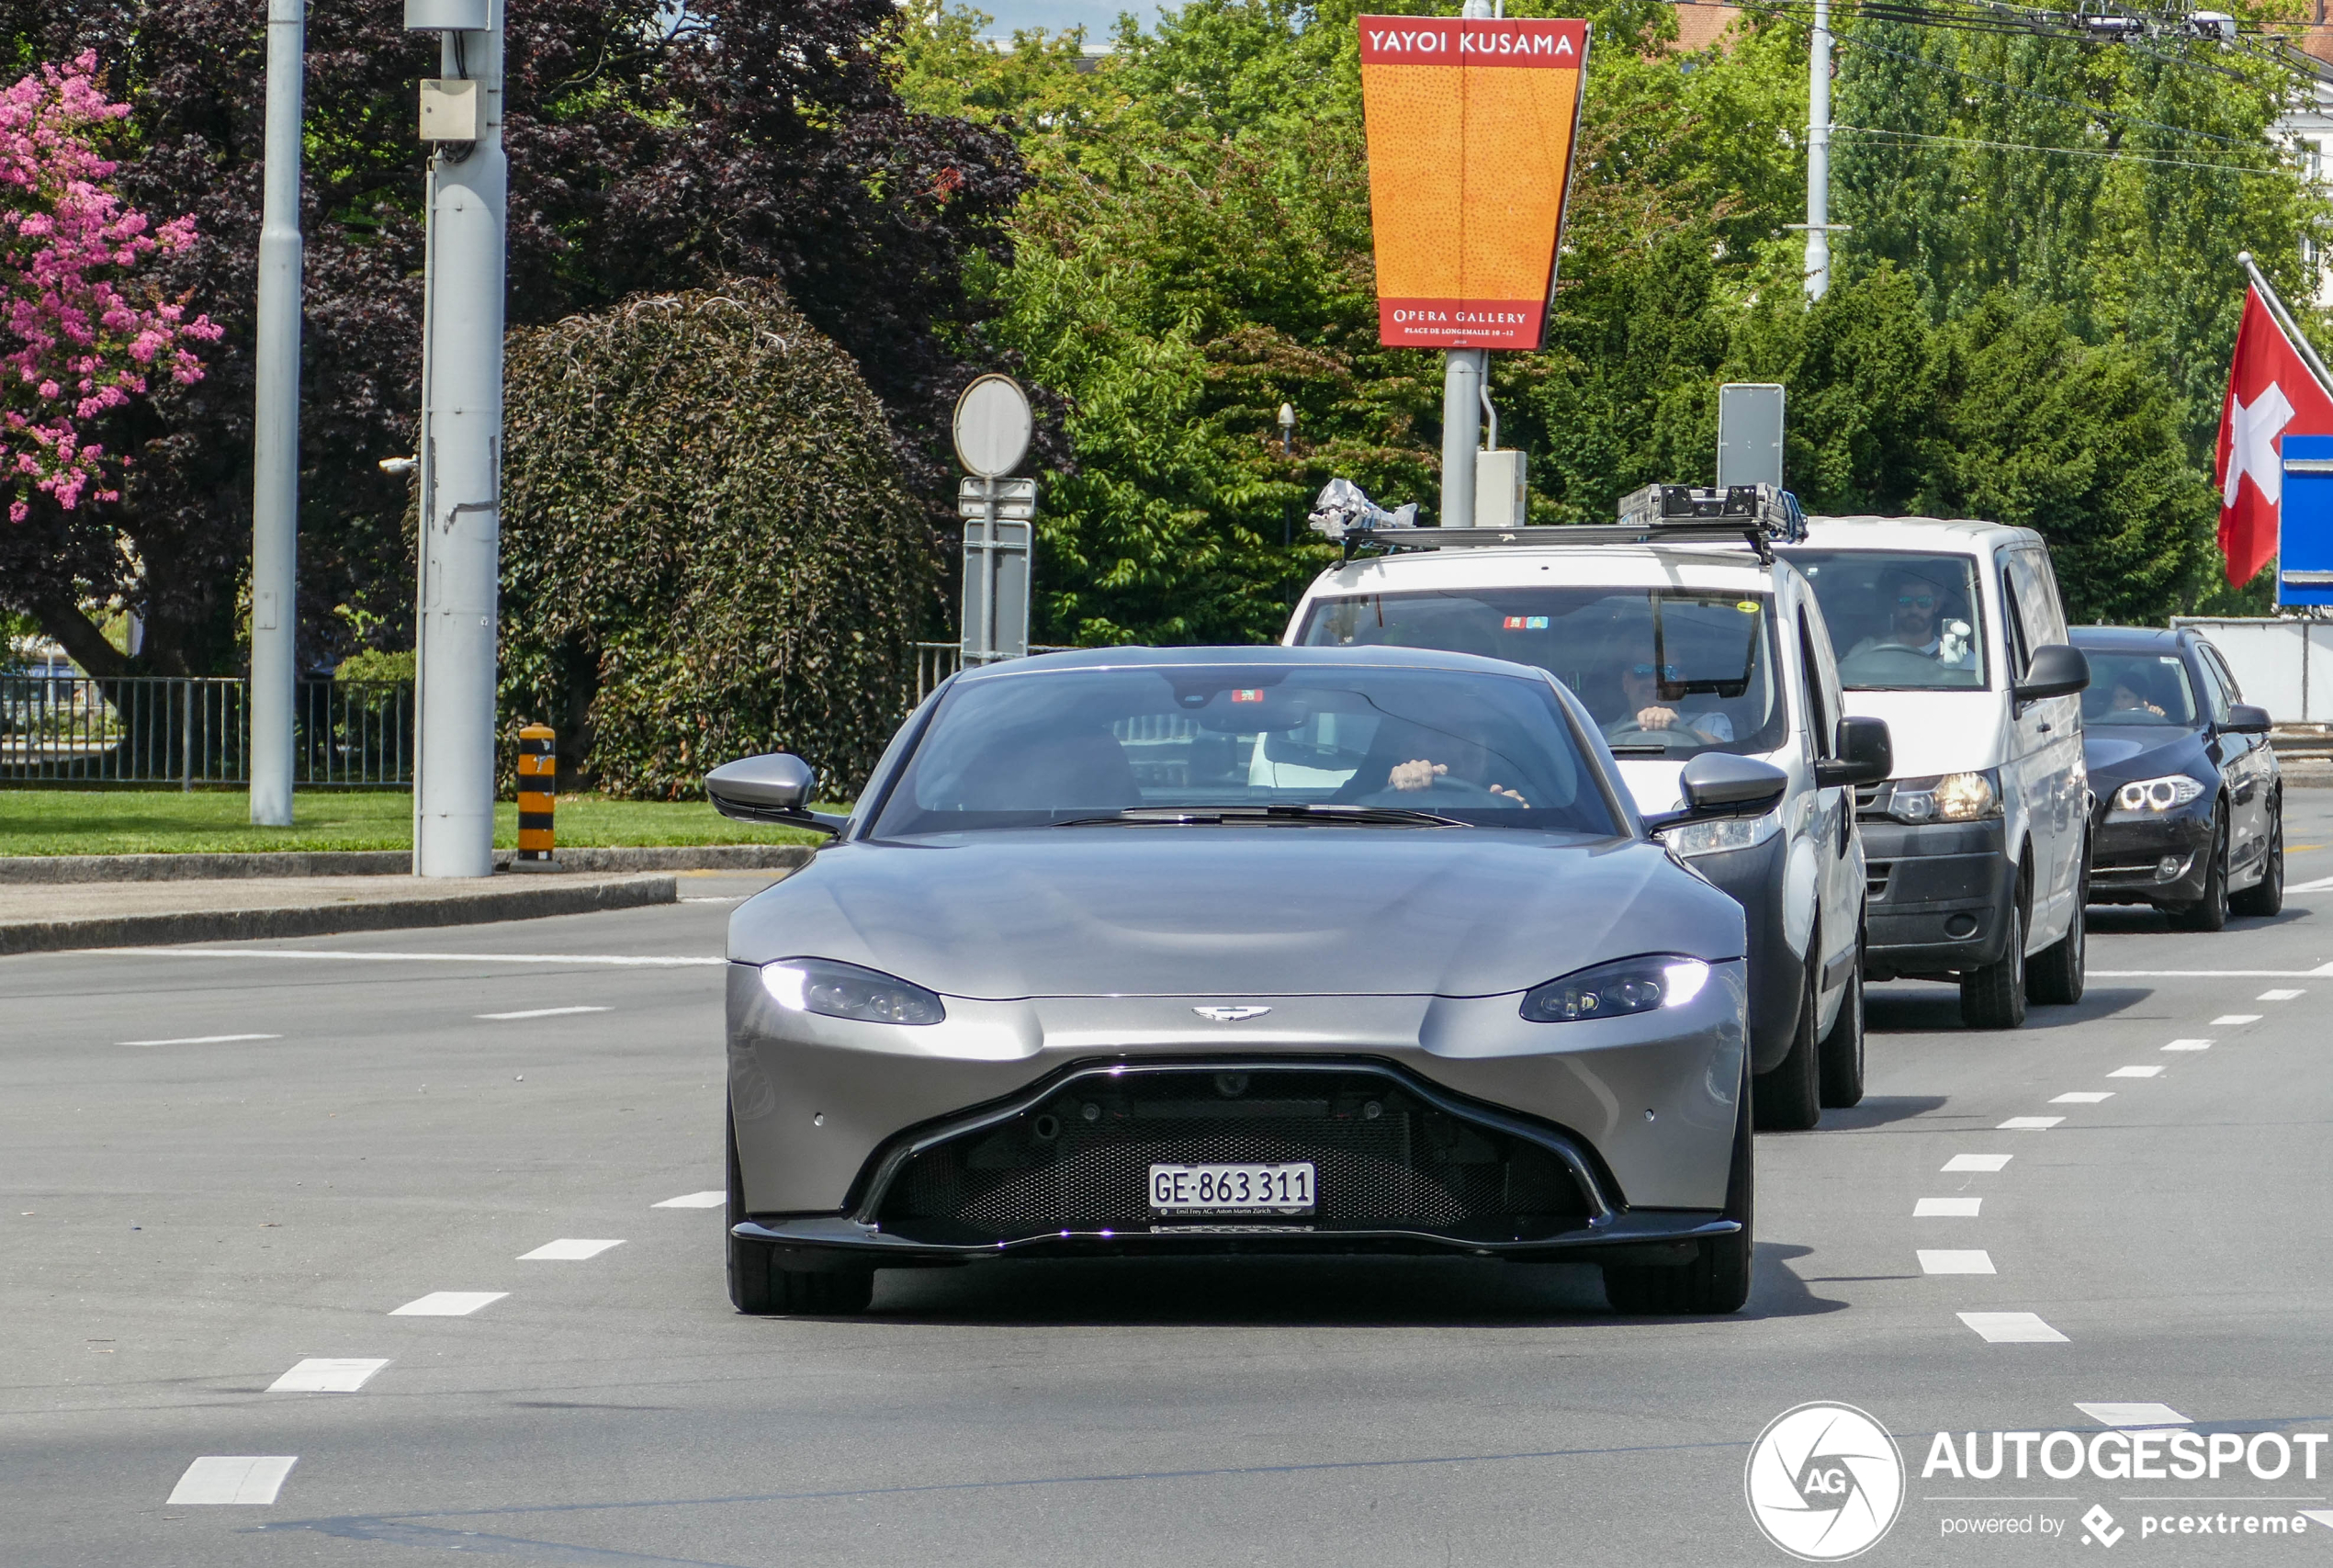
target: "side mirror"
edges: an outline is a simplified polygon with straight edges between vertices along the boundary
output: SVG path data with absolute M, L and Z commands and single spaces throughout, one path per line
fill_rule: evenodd
M 832 835 L 840 833 L 849 819 L 811 810 L 807 806 L 817 784 L 816 772 L 800 758 L 785 752 L 747 758 L 721 765 L 704 777 L 707 796 L 718 813 L 737 820 L 807 828 Z
M 2253 705 L 2237 704 L 2232 705 L 2229 721 L 2219 727 L 2224 732 L 2238 734 L 2267 734 L 2272 727 L 2272 720 L 2266 709 Z
M 1885 720 L 1866 717 L 1846 716 L 1838 720 L 1834 758 L 1818 761 L 1815 767 L 1815 780 L 1820 786 L 1851 785 L 1885 781 L 1893 772 L 1892 738 Z
M 2085 654 L 2069 645 L 2045 645 L 2034 650 L 2025 677 L 2012 688 L 2012 698 L 2020 704 L 2078 694 L 2090 686 L 2091 671 Z
M 1647 829 L 1655 833 L 1690 821 L 1760 815 L 1778 803 L 1788 786 L 1788 776 L 1782 769 L 1754 759 L 1719 752 L 1706 752 L 1688 762 L 1680 773 L 1680 787 L 1686 808 L 1646 818 Z

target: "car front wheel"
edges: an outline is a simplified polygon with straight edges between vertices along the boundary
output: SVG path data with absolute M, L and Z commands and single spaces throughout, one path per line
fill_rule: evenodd
M 1858 1104 L 1865 1094 L 1865 1034 L 1864 964 L 1860 943 L 1834 1024 L 1820 1044 L 1820 1103 L 1827 1108 L 1846 1109 Z
M 1817 1036 L 1819 940 L 1809 938 L 1809 960 L 1801 980 L 1802 995 L 1798 1018 L 1786 1058 L 1770 1070 L 1755 1077 L 1755 1126 L 1761 1131 L 1803 1131 L 1816 1127 L 1821 1110 L 1820 1045 Z
M 2235 913 L 2255 917 L 2273 917 L 2282 912 L 2284 886 L 2284 840 L 2281 796 L 2271 805 L 2269 840 L 2260 877 L 2256 885 L 2230 896 L 2230 907 Z
M 2028 967 L 2026 987 L 2029 1000 L 2045 1005 L 2073 1005 L 2080 1000 L 2086 987 L 2086 910 L 2090 884 L 2088 845 L 2084 846 L 2071 920 L 2064 937 L 2034 957 Z
M 1753 1081 L 1744 1072 L 1732 1148 L 1724 1215 L 1741 1225 L 1736 1234 L 1702 1240 L 1693 1259 L 1682 1265 L 1605 1265 L 1603 1274 L 1608 1302 L 1616 1312 L 1630 1315 L 1730 1314 L 1740 1310 L 1747 1302 L 1753 1280 L 1754 1196 Z
M 727 1158 L 727 1257 L 730 1300 L 739 1313 L 750 1315 L 787 1314 L 847 1315 L 862 1312 L 871 1303 L 873 1271 L 814 1272 L 780 1268 L 772 1244 L 738 1238 L 734 1228 L 745 1218 L 741 1178 L 733 1121 L 726 1117 Z
M 2195 902 L 2170 911 L 2173 922 L 2186 930 L 2207 932 L 2217 931 L 2225 927 L 2230 912 L 2228 880 L 2229 829 L 2225 806 L 2215 813 L 2213 835 L 2206 852 L 2209 857 L 2202 895 Z
M 1961 1008 L 1965 1023 L 1971 1028 L 1992 1030 L 2019 1028 L 2024 1022 L 2027 998 L 2025 979 L 2024 921 L 2022 906 L 2012 903 L 2008 912 L 2005 947 L 2002 956 L 1993 963 L 1963 973 L 1960 980 Z

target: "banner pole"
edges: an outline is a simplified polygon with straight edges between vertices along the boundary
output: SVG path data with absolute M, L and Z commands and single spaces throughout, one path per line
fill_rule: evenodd
M 2248 251 L 2238 252 L 2237 262 L 2247 272 L 2253 286 L 2258 288 L 2287 337 L 2308 366 L 2327 398 L 2333 398 L 2333 377 L 2313 345 L 2301 332 L 2281 298 L 2259 267 Z

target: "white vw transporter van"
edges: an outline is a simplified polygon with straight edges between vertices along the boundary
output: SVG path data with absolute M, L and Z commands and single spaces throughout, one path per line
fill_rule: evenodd
M 1804 541 L 1777 547 L 1812 585 L 1836 647 L 1839 675 L 1854 708 L 1888 720 L 1895 751 L 1891 777 L 1856 789 L 1868 880 L 1866 969 L 1870 978 L 1958 979 L 1964 1021 L 1981 1029 L 2021 1025 L 2027 1002 L 2074 1003 L 2084 990 L 2090 801 L 2078 694 L 2090 682 L 2086 658 L 2071 646 L 2049 556 L 2035 532 L 1986 523 L 1911 518 L 1809 518 Z
M 1774 542 L 1802 528 L 1794 501 L 1762 486 L 1719 492 L 1652 486 L 1624 502 L 1624 525 L 1569 527 L 1414 528 L 1336 481 L 1324 494 L 1313 525 L 1347 547 L 1347 560 L 1321 574 L 1296 607 L 1283 640 L 1291 645 L 1416 647 L 1474 653 L 1541 667 L 1563 682 L 1594 714 L 1640 814 L 1653 817 L 1681 805 L 1680 775 L 1689 760 L 1713 751 L 1749 757 L 1777 766 L 1789 779 L 1780 806 L 1760 817 L 1680 824 L 1663 834 L 1672 851 L 1744 906 L 1748 938 L 1756 1124 L 1783 1130 L 1814 1127 L 1822 1106 L 1854 1106 L 1863 1094 L 1861 931 L 1866 872 L 1854 813 L 1854 789 L 1888 774 L 1886 726 L 1846 717 L 1822 609 L 1798 570 L 1775 556 Z M 1389 553 L 1354 559 L 1365 545 Z

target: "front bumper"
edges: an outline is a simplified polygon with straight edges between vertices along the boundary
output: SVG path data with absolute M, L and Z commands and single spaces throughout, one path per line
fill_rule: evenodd
M 2213 836 L 2212 797 L 2207 795 L 2195 803 L 2166 812 L 2124 813 L 2102 809 L 2092 823 L 2090 900 L 2094 903 L 2192 904 L 2202 898 L 2209 866 L 2206 852 Z M 2170 875 L 2161 874 L 2166 858 L 2176 863 Z
M 747 1224 L 738 1235 L 824 1254 L 856 1252 L 876 1262 L 944 1261 L 1018 1250 L 1437 1250 L 1531 1255 L 1595 1247 L 1683 1245 L 1720 1227 L 1745 1045 L 1743 964 L 1713 964 L 1709 982 L 1691 1002 L 1649 1014 L 1554 1025 L 1525 1023 L 1513 998 L 1094 998 L 980 1003 L 950 999 L 948 1022 L 921 1029 L 831 1019 L 778 1010 L 749 964 L 730 968 L 730 1098 Z M 1190 1219 L 1150 1214 L 1144 1184 L 1149 1163 L 1248 1162 L 1313 1159 L 1323 1181 L 1317 1215 Z M 1230 1025 L 1200 1021 L 1194 1005 L 1268 1000 L 1270 1015 Z M 1212 1085 L 1221 1075 L 1252 1075 L 1257 1089 L 1223 1096 Z
M 2004 825 L 2000 819 L 1973 823 L 1909 825 L 1875 813 L 1858 818 L 1866 852 L 1866 975 L 1871 979 L 1957 972 L 1994 963 L 2001 957 L 2016 888 L 2017 867 L 2006 851 Z

